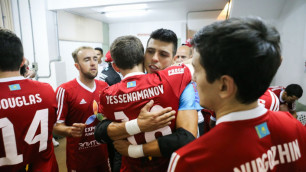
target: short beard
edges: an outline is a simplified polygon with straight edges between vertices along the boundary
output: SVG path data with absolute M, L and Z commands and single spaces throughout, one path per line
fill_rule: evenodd
M 95 75 L 94 75 L 89 72 L 85 73 L 82 68 L 81 66 L 80 69 L 81 73 L 85 76 L 85 78 L 92 80 L 93 79 L 97 76 L 98 72 L 97 71 Z
M 95 75 L 93 75 L 89 73 L 83 73 L 84 76 L 88 79 L 93 79 L 97 76 L 97 72 Z

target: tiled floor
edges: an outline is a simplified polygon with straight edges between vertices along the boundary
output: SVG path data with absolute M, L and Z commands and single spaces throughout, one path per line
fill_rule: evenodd
M 59 168 L 59 172 L 67 172 L 66 163 L 66 138 L 62 138 L 57 140 L 59 142 L 59 146 L 58 146 L 54 148 L 56 157 L 58 164 Z

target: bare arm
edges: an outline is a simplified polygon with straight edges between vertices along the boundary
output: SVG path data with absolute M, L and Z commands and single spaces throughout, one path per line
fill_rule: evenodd
M 171 107 L 165 108 L 158 112 L 149 112 L 150 108 L 154 105 L 154 101 L 152 100 L 144 106 L 141 110 L 137 120 L 138 125 L 141 131 L 142 132 L 153 131 L 171 124 L 171 120 L 175 118 L 174 114 L 176 113 L 175 112 Z M 114 141 L 117 140 L 124 139 L 130 136 L 127 132 L 125 126 L 125 122 L 118 123 L 114 122 L 112 122 L 107 128 L 107 133 L 110 138 Z
M 63 123 L 56 123 L 53 129 L 54 134 L 55 134 L 67 137 L 81 137 L 83 133 L 86 126 L 86 124 L 80 123 L 75 123 L 71 126 L 68 126 Z
M 183 128 L 191 133 L 195 138 L 197 135 L 197 124 L 198 120 L 197 111 L 195 110 L 180 110 L 182 111 L 178 111 L 178 113 L 176 123 L 176 128 Z M 143 152 L 145 156 L 148 156 L 161 157 L 162 155 L 160 151 L 159 145 L 157 139 L 153 141 L 145 144 L 143 144 Z M 114 142 L 115 147 L 119 153 L 125 156 L 128 156 L 128 150 L 129 142 L 121 140 L 119 140 Z
M 195 138 L 197 137 L 198 119 L 197 111 L 195 110 L 180 110 L 182 111 L 178 111 L 178 113 L 176 123 L 176 128 L 183 128 L 190 132 Z M 157 140 L 155 140 L 151 142 L 143 145 L 143 147 L 144 155 L 147 156 L 160 157 L 162 156 Z

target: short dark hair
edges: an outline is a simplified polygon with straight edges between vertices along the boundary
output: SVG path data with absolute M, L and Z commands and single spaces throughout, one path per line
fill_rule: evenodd
M 137 37 L 129 35 L 130 36 L 122 36 L 115 39 L 110 48 L 111 57 L 112 57 L 115 64 L 121 69 L 131 69 L 135 66 L 141 63 L 143 63 L 144 59 L 144 49 L 141 41 Z
M 153 39 L 165 42 L 172 43 L 173 45 L 173 56 L 175 56 L 177 49 L 177 44 L 178 42 L 177 35 L 171 30 L 161 28 L 156 30 L 151 33 L 150 37 L 147 42 L 147 47 L 148 45 L 148 44 L 151 38 L 153 38 Z
M 287 96 L 296 96 L 298 98 L 302 97 L 303 94 L 303 90 L 301 86 L 297 84 L 292 84 L 288 85 L 285 89 L 286 93 L 287 93 Z
M 98 47 L 97 47 L 93 50 L 97 50 L 100 51 L 101 54 L 103 54 L 103 49 Z
M 23 60 L 24 53 L 23 51 L 23 47 L 20 39 L 14 33 L 7 29 L 1 28 L 0 29 L 0 71 L 18 71 Z
M 254 102 L 267 90 L 281 62 L 280 36 L 278 32 L 274 27 L 264 23 L 260 18 L 254 18 L 248 17 L 246 18 L 233 18 L 223 21 L 214 23 L 201 29 L 201 30 L 196 33 L 192 41 L 196 49 L 200 55 L 200 62 L 206 72 L 206 79 L 211 83 L 223 75 L 228 75 L 232 77 L 238 89 L 236 96 L 236 99 L 242 103 L 247 104 Z

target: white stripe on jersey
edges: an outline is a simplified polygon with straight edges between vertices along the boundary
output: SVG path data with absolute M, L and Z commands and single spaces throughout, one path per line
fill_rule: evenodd
M 180 155 L 179 155 L 175 152 L 174 152 L 171 157 L 169 165 L 167 172 L 174 172 L 175 169 L 178 161 L 180 157 Z
M 271 101 L 270 110 L 273 111 L 278 111 L 279 109 L 279 99 L 277 97 L 272 91 L 268 90 L 269 93 L 272 99 Z
M 59 120 L 62 112 L 63 106 L 63 101 L 64 97 L 65 89 L 64 89 L 60 87 L 58 90 L 59 95 L 58 93 L 57 96 L 58 105 L 57 116 L 57 120 Z

